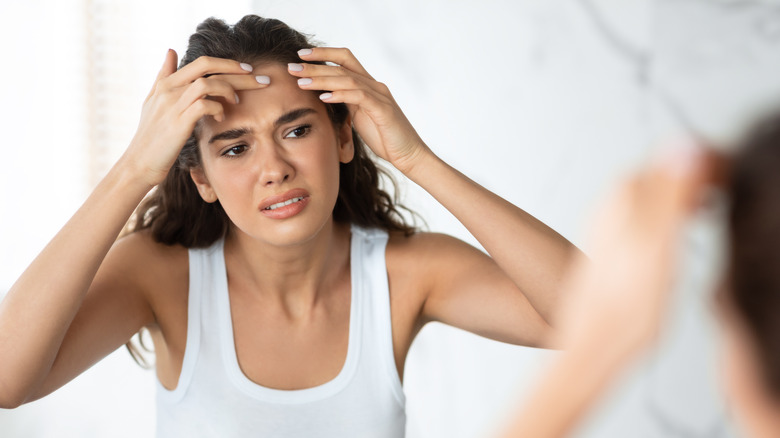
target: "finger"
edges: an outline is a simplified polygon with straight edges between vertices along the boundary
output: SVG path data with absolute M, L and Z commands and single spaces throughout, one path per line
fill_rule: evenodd
M 223 81 L 231 86 L 235 90 L 239 91 L 257 89 L 268 87 L 270 83 L 270 77 L 265 75 L 249 75 L 241 74 L 237 75 L 231 74 L 223 74 L 219 75 L 213 75 L 208 78 Z
M 185 85 L 207 75 L 224 74 L 242 74 L 247 75 L 254 69 L 251 65 L 233 60 L 205 56 L 201 56 L 194 61 L 181 68 L 174 74 L 167 78 L 171 87 L 177 87 Z
M 350 50 L 346 48 L 316 47 L 309 49 L 303 49 L 298 52 L 299 57 L 305 61 L 318 61 L 331 62 L 339 65 L 349 70 L 364 76 L 371 78 L 371 76 L 360 63 Z
M 219 97 L 224 98 L 226 102 L 233 103 L 238 103 L 238 97 L 233 87 L 228 82 L 211 77 L 209 78 L 198 78 L 192 84 L 188 85 L 186 89 L 178 100 L 177 105 L 182 110 L 190 106 L 196 101 L 208 97 L 214 98 Z
M 694 143 L 687 143 L 680 146 L 666 157 L 661 167 L 660 173 L 663 173 L 664 184 L 669 195 L 666 199 L 668 205 L 683 214 L 690 213 L 697 204 L 698 197 L 702 190 L 709 181 L 708 170 L 706 166 L 706 155 L 701 147 Z
M 177 66 L 177 53 L 172 49 L 168 49 L 163 66 L 159 72 L 156 80 L 158 81 L 176 72 Z
M 634 206 L 632 210 L 632 219 L 639 224 L 639 229 L 656 236 L 671 235 L 679 228 L 688 215 L 692 212 L 696 197 L 703 186 L 704 179 L 699 170 L 701 156 L 695 146 L 685 145 L 684 147 L 668 152 L 660 159 L 650 165 L 638 174 L 638 183 L 634 195 Z
M 383 96 L 379 96 L 372 91 L 364 89 L 355 89 L 353 90 L 338 90 L 321 94 L 318 98 L 327 103 L 344 103 L 359 106 L 371 114 L 377 114 L 389 103 L 383 100 Z
M 370 79 L 352 75 L 340 75 L 338 76 L 323 76 L 303 77 L 298 79 L 298 84 L 300 88 L 307 90 L 326 90 L 330 91 L 345 90 L 352 90 L 364 88 L 369 88 L 379 94 L 383 94 L 386 88 L 384 85 Z
M 187 124 L 192 129 L 194 129 L 196 123 L 204 116 L 212 116 L 218 122 L 224 121 L 224 108 L 222 104 L 214 100 L 204 99 L 199 99 L 194 102 L 182 112 L 181 117 L 182 123 Z
M 150 91 L 146 98 L 147 101 L 152 95 L 155 91 L 159 82 L 160 81 L 165 78 L 176 72 L 177 58 L 177 53 L 173 49 L 169 49 L 166 53 L 165 59 L 163 65 L 160 70 Z

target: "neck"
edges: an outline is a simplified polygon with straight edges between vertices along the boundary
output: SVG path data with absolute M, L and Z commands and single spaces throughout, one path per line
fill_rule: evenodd
M 234 288 L 242 293 L 253 295 L 257 298 L 268 299 L 279 302 L 291 313 L 295 314 L 311 309 L 323 293 L 334 289 L 349 271 L 349 225 L 334 223 L 332 219 L 312 238 L 304 242 L 286 246 L 276 246 L 256 239 L 232 228 L 225 240 L 225 256 L 228 274 L 228 282 L 233 293 Z

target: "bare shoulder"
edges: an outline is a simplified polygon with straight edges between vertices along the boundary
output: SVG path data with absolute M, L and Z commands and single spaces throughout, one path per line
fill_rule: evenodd
M 449 235 L 438 233 L 420 232 L 407 236 L 400 232 L 390 232 L 386 253 L 386 263 L 389 281 L 394 348 L 398 370 L 403 374 L 403 366 L 409 347 L 419 331 L 431 318 L 425 314 L 426 303 L 430 300 L 432 291 L 439 289 L 452 290 L 455 283 L 459 282 L 462 276 L 469 276 L 471 267 L 483 263 L 492 263 L 492 260 L 479 250 L 461 240 Z
M 453 236 L 441 233 L 420 232 L 407 236 L 400 232 L 390 233 L 387 251 L 388 263 L 392 257 L 394 262 L 416 265 L 422 268 L 429 268 L 433 265 L 449 263 L 453 260 L 465 257 L 486 256 L 483 252 L 471 245 Z
M 123 265 L 123 271 L 130 275 L 134 275 L 140 280 L 147 280 L 153 283 L 163 281 L 168 277 L 180 275 L 182 270 L 186 275 L 188 259 L 187 248 L 180 245 L 167 245 L 154 240 L 149 230 L 142 230 L 130 234 L 118 240 L 114 245 L 107 256 L 106 261 Z
M 443 233 L 420 232 L 407 236 L 400 232 L 390 233 L 386 254 L 388 272 L 392 280 L 395 273 L 406 281 L 413 282 L 409 286 L 423 293 L 453 273 L 464 267 L 476 262 L 489 264 L 493 262 L 486 254 L 469 244 L 455 237 Z
M 180 297 L 184 293 L 186 299 L 189 272 L 187 248 L 180 245 L 167 245 L 154 240 L 149 230 L 142 230 L 130 234 L 118 240 L 109 251 L 95 280 L 119 284 L 129 285 L 138 292 L 143 294 L 144 298 L 158 316 L 162 307 L 166 307 L 166 299 Z

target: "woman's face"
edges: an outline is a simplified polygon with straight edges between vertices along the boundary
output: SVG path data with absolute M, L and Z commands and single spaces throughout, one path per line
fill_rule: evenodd
M 219 200 L 234 226 L 234 230 L 276 246 L 286 246 L 304 242 L 311 238 L 330 221 L 339 190 L 339 163 L 351 161 L 353 153 L 350 123 L 335 129 L 329 118 L 325 106 L 314 92 L 299 89 L 296 79 L 280 64 L 255 65 L 253 74 L 270 76 L 272 85 L 263 89 L 238 92 L 240 104 L 224 103 L 225 115 L 223 122 L 217 122 L 211 117 L 202 118 L 199 144 L 202 160 L 202 169 L 195 169 L 191 173 L 202 197 L 208 202 Z

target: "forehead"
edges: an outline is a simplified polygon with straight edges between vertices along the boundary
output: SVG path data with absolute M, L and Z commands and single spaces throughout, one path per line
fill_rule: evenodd
M 217 122 L 211 117 L 204 117 L 201 121 L 201 140 L 206 139 L 215 133 L 238 127 L 251 125 L 256 130 L 272 129 L 274 121 L 280 116 L 292 110 L 302 108 L 313 108 L 322 116 L 327 116 L 325 106 L 318 97 L 319 92 L 303 90 L 297 85 L 297 78 L 288 73 L 287 66 L 275 63 L 255 65 L 252 75 L 265 75 L 270 77 L 270 85 L 266 88 L 251 90 L 238 91 L 240 104 L 226 103 L 221 99 L 225 113 L 224 122 Z

